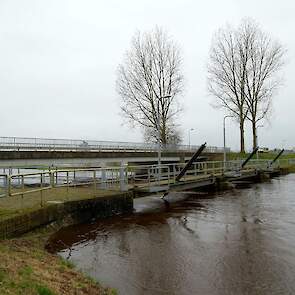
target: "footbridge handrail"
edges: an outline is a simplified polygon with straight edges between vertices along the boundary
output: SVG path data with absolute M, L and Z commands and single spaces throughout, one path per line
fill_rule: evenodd
M 26 173 L 8 174 L 0 174 L 0 197 L 15 196 L 19 195 L 22 196 L 35 192 L 65 187 L 67 193 L 70 187 L 77 187 L 92 186 L 91 192 L 95 192 L 99 189 L 106 190 L 127 190 L 133 187 L 141 186 L 148 187 L 174 185 L 177 181 L 177 176 L 186 163 L 172 163 L 174 164 L 154 165 L 148 165 L 104 167 L 66 168 L 60 169 L 52 169 Z M 227 171 L 240 171 L 242 162 L 238 160 L 236 161 L 227 161 L 225 166 L 223 161 L 194 162 L 188 171 L 184 174 L 184 181 L 194 181 L 199 177 L 222 175 Z M 269 166 L 269 160 L 250 160 L 248 166 L 243 168 L 243 172 L 260 169 L 267 169 Z M 277 167 L 291 162 L 290 159 L 280 160 L 276 163 Z
M 47 138 L 14 137 L 0 137 L 0 150 L 17 150 L 15 151 L 24 150 L 30 151 L 32 150 L 36 151 L 40 150 L 59 151 L 65 150 L 68 151 L 140 151 L 145 151 L 150 152 L 157 151 L 158 145 L 153 143 L 131 142 L 100 141 L 94 140 L 61 139 Z M 162 146 L 162 151 L 194 151 L 200 147 L 196 145 L 182 145 L 168 144 Z M 223 147 L 207 146 L 204 152 L 211 153 L 223 153 L 224 149 Z M 226 152 L 230 152 L 230 148 L 226 148 Z

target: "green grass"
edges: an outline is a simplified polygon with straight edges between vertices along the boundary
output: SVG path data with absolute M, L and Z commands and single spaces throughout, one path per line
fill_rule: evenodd
M 72 269 L 74 268 L 74 264 L 68 260 L 61 258 L 60 261 L 60 265 L 63 267 L 67 268 Z
M 38 293 L 38 295 L 55 295 L 55 293 L 50 290 L 47 286 L 42 285 L 38 285 L 37 284 L 36 289 Z
M 6 273 L 4 269 L 0 269 L 0 283 L 2 284 L 4 281 L 6 277 Z
M 44 248 L 47 242 L 48 237 L 55 231 L 50 227 L 46 231 L 40 229 L 33 233 L 30 233 L 19 239 L 8 239 L 0 241 L 0 295 L 46 295 L 69 294 L 103 294 L 114 295 L 117 293 L 110 288 L 104 288 L 94 280 L 89 278 L 79 271 L 75 269 L 73 263 L 58 256 L 48 253 Z
M 246 159 L 250 154 L 251 153 L 236 153 L 232 152 L 227 154 L 227 159 L 230 160 Z M 259 159 L 269 159 L 271 160 L 275 158 L 278 154 L 279 153 L 268 152 L 270 153 L 259 153 Z M 282 154 L 279 159 L 295 159 L 295 154 Z M 254 154 L 253 159 L 257 159 L 257 156 L 255 155 Z
M 38 283 L 36 281 L 33 277 L 33 270 L 30 266 L 26 266 L 22 267 L 18 272 L 19 278 L 17 279 L 7 274 L 6 270 L 0 269 L 0 290 L 1 294 L 27 294 L 50 295 L 55 295 L 55 293 L 46 286 Z
M 27 279 L 28 278 L 30 278 L 31 274 L 32 276 L 33 270 L 30 266 L 26 265 L 27 266 L 22 267 L 18 272 L 20 276 Z

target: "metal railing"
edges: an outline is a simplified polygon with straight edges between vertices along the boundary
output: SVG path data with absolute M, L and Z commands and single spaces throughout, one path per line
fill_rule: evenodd
M 30 205 L 35 204 L 37 199 L 42 208 L 45 201 L 64 200 L 72 199 L 74 196 L 78 198 L 90 196 L 105 195 L 105 191 L 126 191 L 132 188 L 144 188 L 148 189 L 161 186 L 169 187 L 177 182 L 176 178 L 180 171 L 184 167 L 185 163 L 174 163 L 165 165 L 128 166 L 116 167 L 88 168 L 63 169 L 61 170 L 47 170 L 29 173 L 5 174 L 0 174 L 0 200 L 13 200 L 13 197 L 20 197 L 21 207 L 23 209 L 27 196 L 30 200 Z M 240 171 L 242 161 L 229 161 L 225 163 L 221 161 L 195 162 L 185 174 L 183 178 L 185 182 L 192 182 L 203 178 L 221 175 L 228 171 Z M 246 173 L 260 169 L 269 169 L 276 168 L 295 163 L 294 159 L 280 159 L 271 168 L 269 160 L 251 160 L 247 166 L 243 168 L 243 172 Z
M 37 138 L 13 137 L 0 137 L 0 150 L 13 150 L 17 151 L 24 150 L 32 151 L 43 150 L 56 151 L 60 150 L 73 151 L 150 151 L 148 152 L 157 151 L 159 145 L 151 143 L 125 142 L 102 141 L 90 140 L 59 139 Z M 196 151 L 200 146 L 192 145 L 178 145 L 168 144 L 162 146 L 162 151 Z M 223 153 L 224 149 L 223 147 L 207 146 L 204 152 L 213 153 Z M 230 149 L 226 147 L 226 152 L 230 152 Z
M 8 174 L 0 174 L 0 197 L 4 197 L 9 195 L 8 192 L 8 176 L 9 178 Z

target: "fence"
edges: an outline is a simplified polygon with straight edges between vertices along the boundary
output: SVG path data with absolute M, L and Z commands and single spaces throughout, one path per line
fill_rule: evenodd
M 158 145 L 151 143 L 123 142 L 104 141 L 86 140 L 58 139 L 35 138 L 15 137 L 0 137 L 0 150 L 13 150 L 17 151 L 22 150 L 46 150 L 53 151 L 57 150 L 78 151 L 148 151 L 150 152 L 158 150 Z M 164 151 L 194 151 L 200 147 L 196 145 L 177 145 L 169 144 L 167 145 L 163 145 L 161 149 Z M 207 146 L 204 152 L 213 153 L 223 153 L 224 148 L 212 146 Z M 230 148 L 226 148 L 226 152 L 230 152 Z
M 16 210 L 20 209 L 44 206 L 45 202 L 51 202 L 56 203 L 71 200 L 90 198 L 94 196 L 103 196 L 114 193 L 112 191 L 124 191 L 128 189 L 127 184 L 128 178 L 124 173 L 128 173 L 126 167 L 110 167 L 106 168 L 67 169 L 59 170 L 51 170 L 17 174 L 0 174 L 0 216 L 1 214 L 1 209 Z
M 0 174 L 0 208 L 8 208 L 19 209 L 37 206 L 43 206 L 45 202 L 62 202 L 68 200 L 87 198 L 100 195 L 104 196 L 115 191 L 125 191 L 131 188 L 143 188 L 168 187 L 176 182 L 176 177 L 184 166 L 184 163 L 176 163 L 158 166 L 156 165 L 115 167 L 51 170 L 41 171 L 29 173 L 7 174 Z M 228 171 L 240 171 L 242 163 L 242 161 L 229 161 L 225 163 L 221 161 L 210 161 L 208 162 L 195 162 L 192 166 L 185 174 L 183 178 L 184 181 L 195 181 L 200 178 L 215 175 L 221 175 Z M 251 171 L 258 169 L 270 169 L 295 163 L 294 159 L 278 160 L 274 165 L 270 165 L 271 161 L 265 160 L 251 160 L 243 170 L 244 172 Z

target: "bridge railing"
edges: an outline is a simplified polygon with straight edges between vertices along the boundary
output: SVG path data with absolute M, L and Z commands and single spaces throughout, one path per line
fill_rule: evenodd
M 175 183 L 177 176 L 185 164 L 183 163 L 173 163 L 175 164 L 136 166 L 106 167 L 65 169 L 53 170 L 47 170 L 29 173 L 5 174 L 0 174 L 0 209 L 5 208 L 23 209 L 38 206 L 43 206 L 51 202 L 63 202 L 68 200 L 72 200 L 97 196 L 103 196 L 114 191 L 125 191 L 132 188 L 145 188 L 150 191 L 153 188 L 161 186 L 168 187 Z M 185 174 L 183 178 L 184 182 L 195 181 L 203 177 L 222 175 L 226 171 L 236 171 L 240 170 L 242 161 L 229 161 L 225 163 L 222 161 L 210 161 L 206 162 L 195 162 Z M 265 160 L 252 160 L 243 170 L 244 172 L 269 168 L 269 161 Z M 295 164 L 293 160 L 286 159 L 278 162 L 275 167 L 290 164 Z
M 4 197 L 8 195 L 8 190 L 7 192 L 8 186 L 8 176 L 9 178 L 8 174 L 0 174 L 0 197 Z
M 155 182 L 162 181 L 167 181 L 173 184 L 177 175 L 184 166 L 184 163 L 176 163 L 174 164 L 161 165 L 160 168 L 156 165 L 122 166 L 124 167 L 74 168 L 69 168 L 48 170 L 26 173 L 4 174 L 0 174 L 0 186 L 4 195 L 12 196 L 23 195 L 52 188 L 63 187 L 73 187 L 86 186 L 91 184 L 95 184 L 96 188 L 112 190 L 124 190 L 128 184 L 133 185 L 148 184 L 153 186 Z M 185 177 L 190 174 L 204 174 L 214 172 L 222 168 L 222 162 L 200 162 L 194 163 L 192 168 L 186 173 Z
M 0 174 L 0 209 L 15 210 L 21 210 L 25 208 L 41 207 L 52 202 L 61 202 L 78 199 L 91 198 L 95 196 L 106 195 L 111 191 L 123 191 L 127 190 L 128 172 L 126 167 L 109 167 L 105 168 L 66 169 L 58 170 L 49 170 L 30 173 L 12 174 Z
M 123 142 L 104 141 L 86 140 L 60 139 L 36 138 L 13 137 L 0 137 L 0 150 L 17 150 L 15 151 L 24 150 L 53 150 L 88 151 L 158 151 L 158 145 L 153 143 Z M 185 151 L 192 152 L 198 149 L 200 147 L 196 145 L 180 145 L 168 144 L 161 147 L 162 151 Z M 205 148 L 205 152 L 212 153 L 221 153 L 225 150 L 223 148 L 214 146 L 209 146 Z M 231 150 L 227 147 L 226 150 L 228 152 Z

